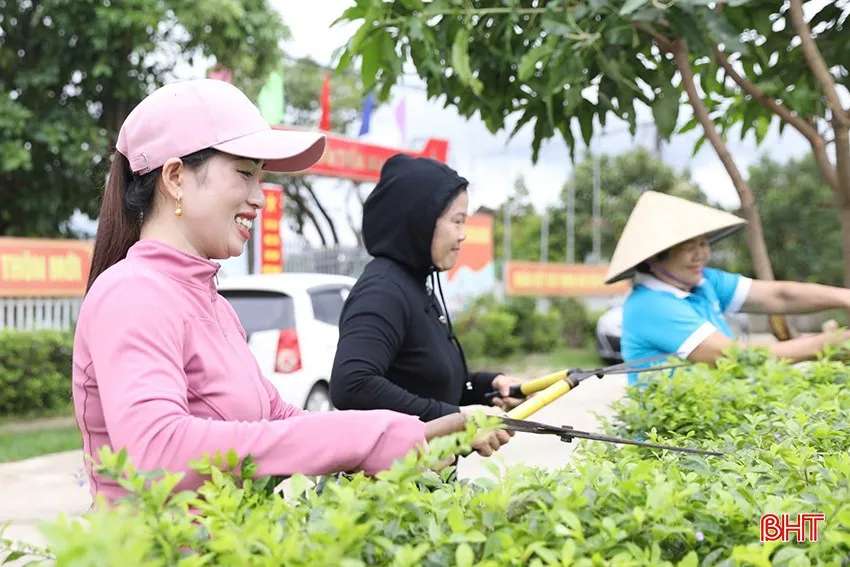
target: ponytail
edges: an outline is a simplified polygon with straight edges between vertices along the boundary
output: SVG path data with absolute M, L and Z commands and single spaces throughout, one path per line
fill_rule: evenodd
M 158 180 L 162 172 L 162 167 L 140 176 L 131 171 L 127 158 L 119 152 L 115 150 L 106 183 L 98 221 L 92 260 L 86 291 L 88 293 L 96 278 L 113 265 L 125 258 L 130 248 L 139 240 L 142 222 L 151 211 Z M 218 151 L 211 149 L 205 149 L 181 158 L 187 168 L 196 169 L 208 161 Z

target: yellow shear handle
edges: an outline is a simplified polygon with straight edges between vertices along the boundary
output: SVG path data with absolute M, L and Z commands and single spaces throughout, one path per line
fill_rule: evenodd
M 792 333 L 788 324 L 786 317 L 779 315 L 769 315 L 769 322 L 771 330 L 776 339 L 780 341 L 786 341 L 793 338 Z
M 571 379 L 567 378 L 562 378 L 545 389 L 538 394 L 507 412 L 508 417 L 516 419 L 525 419 L 562 396 L 572 389 L 575 385 Z M 538 380 L 543 380 L 549 378 L 548 376 Z
M 525 382 L 520 385 L 520 389 L 523 395 L 526 396 L 544 390 L 554 384 L 566 378 L 568 374 L 569 370 L 561 370 L 545 376 Z

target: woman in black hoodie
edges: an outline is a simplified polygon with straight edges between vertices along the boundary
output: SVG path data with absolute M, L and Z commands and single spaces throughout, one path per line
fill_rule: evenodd
M 362 229 L 366 248 L 373 257 L 352 289 L 341 314 L 339 325 L 339 340 L 330 381 L 331 401 L 337 409 L 388 409 L 417 416 L 425 422 L 456 412 L 472 413 L 480 408 L 491 414 L 494 408 L 484 403 L 484 394 L 494 389 L 507 396 L 510 386 L 522 380 L 496 373 L 468 371 L 462 348 L 453 331 L 444 299 L 442 307 L 435 296 L 435 287 L 442 294 L 438 272 L 452 269 L 463 238 L 468 205 L 467 181 L 448 166 L 434 160 L 397 154 L 385 163 L 378 183 L 364 204 Z M 500 408 L 509 409 L 523 401 L 500 396 L 493 401 Z M 475 447 L 485 457 L 498 447 L 498 442 L 491 440 L 492 447 Z M 506 434 L 499 437 L 502 444 L 509 439 Z

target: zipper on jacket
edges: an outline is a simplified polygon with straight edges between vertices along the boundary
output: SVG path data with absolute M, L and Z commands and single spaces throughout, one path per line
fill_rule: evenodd
M 212 304 L 216 322 L 221 333 L 236 358 L 238 359 L 238 353 L 230 341 L 220 321 L 216 303 L 216 296 L 214 295 L 212 299 Z M 266 415 L 266 409 L 260 389 L 256 378 L 252 376 L 252 380 L 261 412 L 262 419 L 268 419 L 270 416 L 270 405 L 269 408 L 269 415 Z

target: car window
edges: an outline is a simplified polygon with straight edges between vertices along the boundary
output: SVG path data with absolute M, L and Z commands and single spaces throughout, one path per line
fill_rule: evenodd
M 218 292 L 232 305 L 247 334 L 261 331 L 293 328 L 295 324 L 295 319 L 293 299 L 289 296 L 276 292 L 245 290 L 222 290 Z
M 311 291 L 310 295 L 314 313 L 316 319 L 325 323 L 337 326 L 339 321 L 344 302 L 341 288 L 331 288 L 318 291 Z

